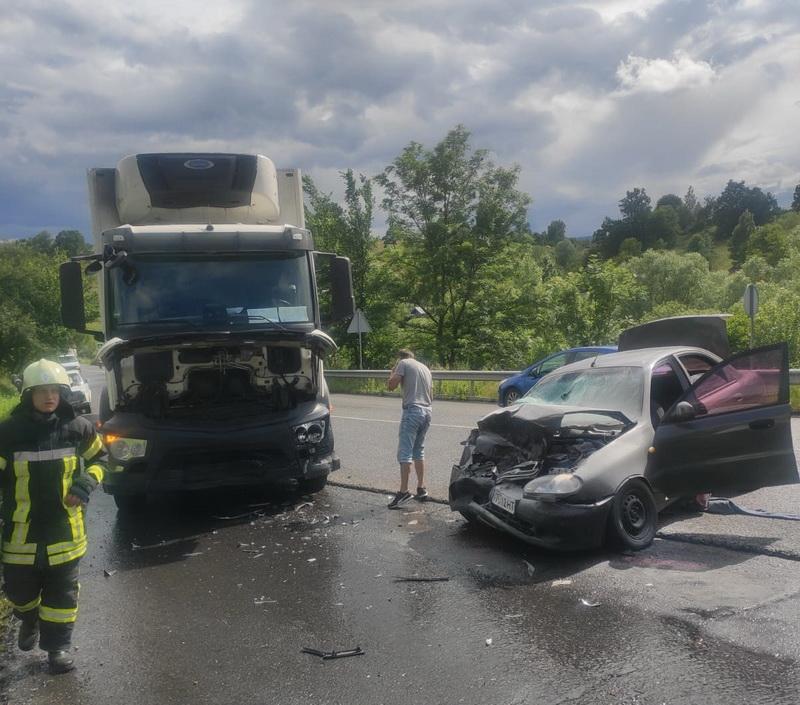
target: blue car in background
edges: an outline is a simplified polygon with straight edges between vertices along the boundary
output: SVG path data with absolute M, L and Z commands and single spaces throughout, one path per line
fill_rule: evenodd
M 507 406 L 514 403 L 539 381 L 542 377 L 556 369 L 568 364 L 599 355 L 612 353 L 617 351 L 617 346 L 595 346 L 591 347 L 579 347 L 557 352 L 534 363 L 519 373 L 502 381 L 499 385 L 498 392 L 498 402 L 500 406 Z

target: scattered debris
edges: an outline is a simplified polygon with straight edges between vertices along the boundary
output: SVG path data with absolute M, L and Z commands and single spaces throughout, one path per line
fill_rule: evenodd
M 408 526 L 410 526 L 418 524 L 418 520 L 412 520 L 407 523 Z
M 257 605 L 272 604 L 277 604 L 278 600 L 267 599 L 262 596 L 261 598 L 255 598 L 254 601 L 254 605 L 259 606 Z
M 239 514 L 227 516 L 219 515 L 212 515 L 211 519 L 217 520 L 228 521 L 251 517 L 259 517 L 263 516 L 263 511 L 250 511 Z
M 523 563 L 526 565 L 528 574 L 529 576 L 533 576 L 535 572 L 535 566 L 530 563 L 530 562 L 523 560 Z
M 524 615 L 521 613 L 517 613 L 519 614 L 514 614 L 504 615 L 504 619 L 513 619 L 522 618 Z
M 306 560 L 308 561 L 306 562 L 312 563 L 317 561 L 317 559 L 315 558 L 310 558 Z
M 183 554 L 183 557 L 195 557 L 203 555 L 203 553 L 201 552 L 190 552 L 192 553 L 187 553 Z
M 105 569 L 104 568 L 103 573 L 106 578 L 112 577 L 117 571 L 115 570 L 109 570 Z
M 305 647 L 301 648 L 301 653 L 304 653 L 320 657 L 324 660 L 328 660 L 356 656 L 365 655 L 365 653 L 360 646 L 356 646 L 354 649 L 338 651 L 331 651 L 327 652 L 311 648 Z
M 491 638 L 487 638 L 485 641 L 486 646 L 491 646 L 493 643 L 493 639 Z
M 551 585 L 552 587 L 567 586 L 573 583 L 572 579 L 557 579 L 552 581 Z
M 396 577 L 393 582 L 399 583 L 406 582 L 444 582 L 449 581 L 450 578 L 447 576 L 441 576 L 423 577 L 411 576 L 409 577 Z
M 313 507 L 313 502 L 303 502 L 295 507 L 292 511 L 297 512 L 306 507 Z
M 594 602 L 581 598 L 580 603 L 581 601 L 581 604 L 587 607 L 595 607 L 600 606 L 601 602 Z

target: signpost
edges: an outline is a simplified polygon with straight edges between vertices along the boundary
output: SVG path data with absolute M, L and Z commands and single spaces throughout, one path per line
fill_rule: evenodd
M 754 347 L 755 329 L 755 318 L 758 308 L 758 292 L 756 286 L 753 284 L 748 284 L 746 287 L 743 298 L 744 309 L 746 314 L 750 317 L 751 324 L 750 327 L 750 348 Z
M 352 334 L 357 333 L 358 335 L 359 361 L 359 369 L 363 369 L 362 346 L 362 333 L 367 333 L 371 332 L 371 327 L 362 310 L 356 309 L 351 322 L 347 330 L 348 333 Z

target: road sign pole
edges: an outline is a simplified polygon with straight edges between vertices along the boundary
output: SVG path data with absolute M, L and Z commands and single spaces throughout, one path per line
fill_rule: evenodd
M 359 370 L 363 369 L 362 346 L 362 336 L 361 327 L 359 324 L 358 330 L 358 334 L 359 356 Z

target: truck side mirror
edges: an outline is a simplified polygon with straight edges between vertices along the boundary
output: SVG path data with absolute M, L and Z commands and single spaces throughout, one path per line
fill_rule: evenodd
M 70 261 L 60 265 L 61 316 L 63 324 L 67 327 L 81 332 L 85 332 L 86 326 L 81 263 Z
M 82 333 L 92 335 L 96 340 L 103 341 L 105 337 L 101 331 L 87 330 L 83 293 L 83 279 L 80 261 L 70 261 L 60 265 L 59 272 L 61 300 L 61 315 L 64 326 Z
M 331 282 L 331 295 L 332 317 L 334 321 L 339 321 L 353 316 L 355 309 L 350 259 L 346 257 L 337 256 L 332 259 L 330 272 Z

